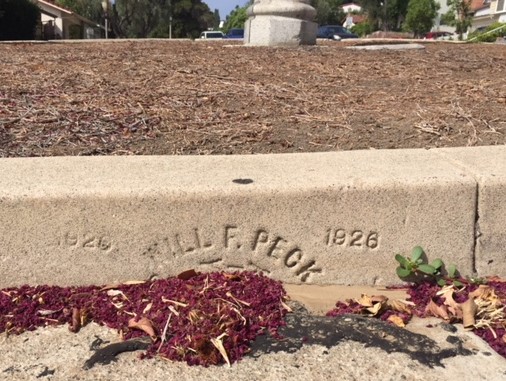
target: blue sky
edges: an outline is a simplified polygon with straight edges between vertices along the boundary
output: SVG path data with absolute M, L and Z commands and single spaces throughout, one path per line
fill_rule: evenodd
M 235 7 L 237 5 L 241 6 L 245 5 L 247 0 L 203 0 L 209 7 L 213 13 L 215 9 L 219 9 L 221 19 L 224 20 L 230 13 Z

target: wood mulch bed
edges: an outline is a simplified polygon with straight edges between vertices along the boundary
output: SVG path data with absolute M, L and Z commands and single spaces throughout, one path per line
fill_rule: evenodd
M 387 51 L 346 50 L 346 43 L 324 41 L 313 47 L 290 49 L 239 46 L 236 42 L 148 41 L 104 42 L 84 43 L 0 44 L 0 157 L 75 155 L 232 154 L 304 152 L 368 149 L 445 147 L 506 144 L 506 46 L 498 44 L 472 44 L 426 43 L 425 50 Z

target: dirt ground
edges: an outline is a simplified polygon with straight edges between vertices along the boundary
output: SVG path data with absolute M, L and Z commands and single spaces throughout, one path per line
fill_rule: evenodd
M 385 51 L 349 50 L 343 42 L 319 42 L 318 46 L 293 49 L 246 47 L 228 42 L 154 41 L 126 41 L 58 44 L 0 44 L 0 157 L 72 155 L 233 154 L 300 152 L 343 150 L 465 146 L 506 144 L 506 44 L 471 44 L 427 43 L 425 50 Z

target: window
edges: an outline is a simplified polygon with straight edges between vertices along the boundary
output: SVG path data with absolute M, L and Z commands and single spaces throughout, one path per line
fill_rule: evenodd
M 505 0 L 498 0 L 497 5 L 496 12 L 500 12 L 506 10 L 505 7 Z

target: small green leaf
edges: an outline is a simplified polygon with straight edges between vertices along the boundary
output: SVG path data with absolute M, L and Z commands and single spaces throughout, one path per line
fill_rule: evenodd
M 404 278 L 409 276 L 411 273 L 412 272 L 407 269 L 403 268 L 399 266 L 396 270 L 397 274 L 400 278 Z
M 426 274 L 431 275 L 435 275 L 433 274 L 437 271 L 436 270 L 433 266 L 426 264 L 422 264 L 418 266 L 418 270 Z
M 430 265 L 436 269 L 436 270 L 440 269 L 443 265 L 443 261 L 441 259 L 437 258 L 438 259 L 433 260 Z
M 402 267 L 407 268 L 409 265 L 409 261 L 403 256 L 399 254 L 396 254 L 395 257 L 396 261 L 399 262 L 399 263 Z
M 424 252 L 422 248 L 419 246 L 415 246 L 417 247 L 414 247 L 411 253 L 411 259 L 413 262 L 417 262 L 422 256 Z
M 461 282 L 457 280 L 454 280 L 453 282 L 454 286 L 459 287 L 461 287 L 465 285 Z
M 452 264 L 448 267 L 447 272 L 448 270 L 448 276 L 451 278 L 455 278 L 457 273 L 456 265 Z
M 441 287 L 444 287 L 446 285 L 446 281 L 442 278 L 441 278 L 437 280 L 437 284 Z

